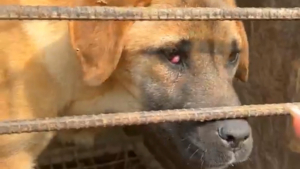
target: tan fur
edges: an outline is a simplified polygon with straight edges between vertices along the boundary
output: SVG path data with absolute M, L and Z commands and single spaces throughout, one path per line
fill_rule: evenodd
M 104 23 L 96 21 L 86 22 L 46 21 L 0 21 L 0 120 L 27 119 L 42 117 L 53 117 L 65 115 L 71 115 L 105 113 L 112 110 L 120 112 L 129 111 L 137 111 L 142 109 L 139 100 L 141 96 L 138 88 L 132 84 L 130 77 L 123 70 L 139 63 L 139 59 L 127 57 L 125 62 L 120 61 L 125 42 L 129 48 L 125 49 L 132 52 L 150 44 L 156 45 L 167 42 L 171 43 L 182 37 L 204 36 L 206 32 L 191 34 L 181 34 L 183 28 L 193 27 L 192 23 L 185 26 L 185 22 L 178 22 L 177 27 L 170 23 L 170 29 L 162 28 L 157 28 L 157 35 L 147 35 L 143 28 L 128 30 L 133 22 L 126 21 L 120 22 L 109 21 Z M 35 159 L 48 143 L 53 136 L 54 132 L 38 133 L 12 135 L 0 135 L 0 169 L 31 169 Z M 0 5 L 12 4 L 27 5 L 49 5 L 62 6 L 99 5 L 96 0 L 1 0 Z M 237 37 L 246 50 L 240 61 L 237 77 L 243 81 L 247 81 L 248 65 L 247 40 L 242 29 L 227 21 L 220 25 L 229 28 L 227 33 Z M 165 82 L 171 93 L 177 90 L 172 85 L 172 78 L 166 80 L 164 77 L 171 75 L 166 68 L 158 63 L 156 67 L 145 74 L 159 72 L 156 78 Z M 148 6 L 151 0 L 108 0 L 106 5 L 117 6 Z M 158 41 L 158 36 L 166 32 L 170 33 L 164 40 Z M 163 0 L 164 4 L 174 5 L 177 0 Z M 131 36 L 143 36 L 139 41 L 131 41 Z M 147 27 L 158 26 L 154 23 L 145 23 Z M 233 7 L 233 2 L 229 1 L 223 4 Z M 208 4 L 202 6 L 214 6 L 214 0 Z M 240 29 L 239 35 L 235 35 L 236 29 Z M 84 131 L 85 132 L 94 134 L 94 130 Z M 151 3 L 163 3 L 155 0 Z M 77 140 L 82 143 L 80 135 Z M 176 80 L 184 82 L 184 78 Z M 206 25 L 201 28 L 207 30 Z M 120 67 L 122 70 L 114 71 Z M 66 140 L 70 139 L 67 134 Z M 125 36 L 126 32 L 130 36 Z M 101 37 L 100 41 L 97 37 Z

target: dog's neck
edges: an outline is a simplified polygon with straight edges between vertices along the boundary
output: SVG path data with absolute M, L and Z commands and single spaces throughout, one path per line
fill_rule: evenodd
M 136 111 L 141 109 L 139 102 L 128 90 L 126 90 L 124 86 L 119 83 L 108 80 L 107 82 L 100 86 L 91 88 L 91 87 L 83 89 L 84 91 L 84 95 L 78 95 L 79 97 L 73 102 L 71 104 L 65 113 L 68 115 L 72 115 L 93 114 L 107 113 L 120 112 L 129 112 Z

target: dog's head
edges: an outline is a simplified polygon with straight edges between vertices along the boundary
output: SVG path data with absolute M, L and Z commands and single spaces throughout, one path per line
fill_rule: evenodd
M 71 34 L 74 47 L 77 51 L 82 64 L 84 79 L 87 85 L 96 86 L 111 78 L 116 79 L 136 100 L 141 106 L 143 110 L 156 110 L 211 107 L 241 105 L 232 85 L 234 77 L 247 82 L 248 72 L 248 45 L 244 28 L 241 22 L 232 21 L 110 21 L 91 21 L 86 22 L 71 22 Z M 252 149 L 252 141 L 251 128 L 245 120 L 238 119 L 234 120 L 226 120 L 203 123 L 194 122 L 174 123 L 168 123 L 160 124 L 160 127 L 166 129 L 177 150 L 182 157 L 198 168 L 222 168 L 236 162 L 241 162 L 247 159 Z M 105 0 L 106 6 L 141 6 L 164 7 L 217 7 L 230 8 L 235 6 L 234 2 L 229 0 L 125 0 Z M 77 0 L 85 5 L 97 4 L 92 0 Z

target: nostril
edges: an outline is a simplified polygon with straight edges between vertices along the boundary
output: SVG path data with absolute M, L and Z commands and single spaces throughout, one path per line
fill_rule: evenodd
M 233 136 L 229 135 L 227 136 L 223 139 L 229 142 L 234 142 L 235 140 L 235 138 Z
M 243 140 L 247 140 L 249 137 L 249 135 L 248 135 L 244 137 Z
M 223 127 L 221 128 L 219 128 L 218 133 L 220 138 L 226 141 L 226 143 L 230 145 L 230 147 L 235 148 L 237 148 L 240 144 L 241 143 L 248 139 L 250 136 L 250 132 L 249 132 L 246 130 L 235 129 Z
M 230 143 L 235 142 L 235 137 L 234 136 L 227 133 L 226 132 L 225 130 L 224 132 L 224 128 L 220 128 L 218 132 L 220 138 L 221 138 L 226 141 Z

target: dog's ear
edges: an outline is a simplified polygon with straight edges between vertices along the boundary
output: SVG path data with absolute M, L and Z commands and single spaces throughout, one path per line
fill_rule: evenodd
M 237 22 L 237 28 L 241 37 L 241 41 L 242 49 L 240 55 L 239 65 L 238 66 L 235 77 L 244 82 L 245 82 L 248 80 L 248 76 L 249 56 L 248 41 L 247 36 L 245 31 L 244 26 L 242 22 Z
M 72 45 L 77 54 L 81 64 L 83 73 L 83 79 L 86 84 L 91 86 L 95 86 L 99 85 L 109 78 L 109 77 L 115 69 L 121 56 L 124 44 L 124 36 L 127 30 L 132 25 L 133 21 L 70 21 L 69 24 L 69 29 L 71 40 Z M 74 0 L 74 6 L 120 6 L 128 7 L 145 6 L 149 5 L 151 0 Z
M 248 79 L 248 75 L 249 57 L 248 40 L 244 27 L 243 22 L 239 21 L 236 22 L 237 28 L 237 29 L 241 38 L 241 45 L 242 51 L 241 49 L 239 64 L 236 72 L 235 77 L 243 82 L 246 82 Z M 236 2 L 235 0 L 225 0 L 225 1 L 228 6 L 228 7 L 235 8 L 237 7 Z

